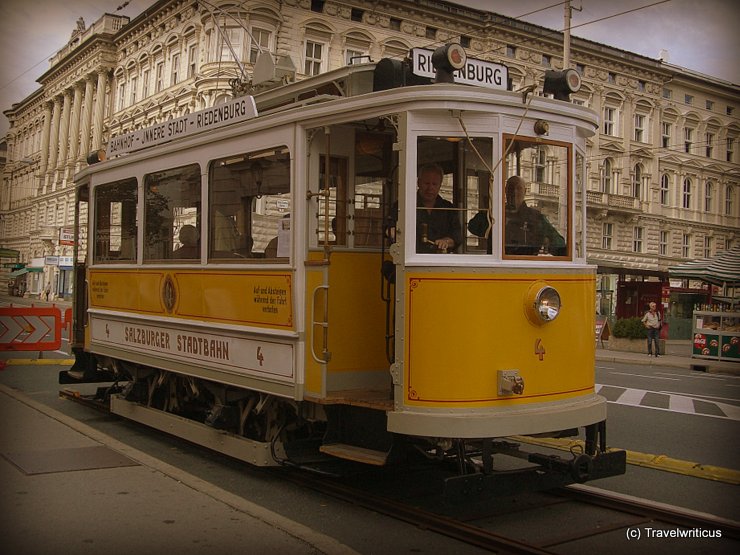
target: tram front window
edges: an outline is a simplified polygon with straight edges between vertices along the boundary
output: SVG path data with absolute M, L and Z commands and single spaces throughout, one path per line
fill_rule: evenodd
M 201 190 L 201 173 L 199 164 L 192 164 L 187 166 L 146 174 L 144 183 L 145 211 L 144 260 L 149 262 L 165 260 L 200 260 Z
M 265 150 L 250 152 L 215 160 L 210 165 L 209 177 L 210 205 L 210 235 L 209 258 L 221 262 L 239 262 L 249 257 L 276 261 L 287 261 L 291 251 L 290 232 L 291 198 L 290 175 L 290 155 L 287 147 L 282 146 Z
M 504 254 L 514 256 L 567 256 L 569 251 L 566 239 L 569 235 L 570 163 L 570 146 L 543 141 L 536 142 L 524 139 L 513 140 L 509 137 L 506 141 L 504 217 Z
M 425 254 L 438 253 L 453 253 L 486 254 L 486 240 L 466 231 L 466 223 L 479 213 L 487 225 L 488 204 L 490 184 L 490 168 L 492 160 L 492 140 L 487 138 L 438 137 L 419 137 L 418 142 L 418 165 L 416 177 L 416 252 Z

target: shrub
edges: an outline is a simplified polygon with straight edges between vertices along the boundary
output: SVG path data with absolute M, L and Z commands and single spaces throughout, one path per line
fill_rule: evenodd
M 630 318 L 618 319 L 613 326 L 612 332 L 615 337 L 635 339 L 643 339 L 647 337 L 646 330 L 639 316 Z

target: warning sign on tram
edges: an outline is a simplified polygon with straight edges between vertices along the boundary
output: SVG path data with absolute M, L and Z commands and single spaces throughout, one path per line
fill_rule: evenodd
M 138 150 L 227 125 L 256 117 L 257 113 L 256 105 L 252 96 L 242 96 L 221 104 L 149 127 L 113 137 L 109 141 L 106 153 L 107 158 L 118 155 Z
M 53 307 L 1 307 L 0 312 L 0 350 L 14 351 L 43 350 L 56 350 L 61 347 L 62 331 L 62 315 L 60 309 Z
M 456 82 L 466 84 L 501 90 L 506 90 L 508 81 L 508 68 L 504 65 L 468 57 L 465 66 L 453 72 Z M 435 70 L 432 63 L 433 50 L 420 48 L 411 48 L 412 71 L 416 76 L 431 78 L 435 78 Z

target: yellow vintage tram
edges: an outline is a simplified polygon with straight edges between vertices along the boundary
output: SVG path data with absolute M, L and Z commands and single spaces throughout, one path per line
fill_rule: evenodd
M 110 140 L 107 160 L 90 166 L 77 175 L 81 252 L 75 306 L 74 368 L 60 377 L 63 382 L 116 380 L 120 386 L 110 396 L 111 411 L 262 466 L 296 462 L 294 446 L 313 437 L 324 454 L 383 466 L 411 451 L 457 462 L 462 476 L 491 474 L 496 438 L 584 429 L 586 452 L 566 461 L 548 456 L 542 468 L 557 469 L 569 482 L 625 472 L 624 452 L 606 453 L 606 402 L 594 393 L 594 268 L 585 261 L 585 140 L 597 130 L 597 117 L 591 110 L 563 100 L 579 83 L 573 71 L 550 76 L 549 88 L 557 98 L 507 90 L 505 67 L 470 68 L 459 45 L 436 52 L 437 82 L 420 77 L 403 61 L 355 65 L 299 82 L 272 88 Z M 473 86 L 449 82 L 478 70 L 489 82 Z

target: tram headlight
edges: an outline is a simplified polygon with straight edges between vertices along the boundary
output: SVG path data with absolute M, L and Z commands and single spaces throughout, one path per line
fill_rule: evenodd
M 535 324 L 542 324 L 555 320 L 559 314 L 561 309 L 561 299 L 558 291 L 554 288 L 541 282 L 533 284 L 528 291 L 526 305 L 526 310 L 528 318 Z

